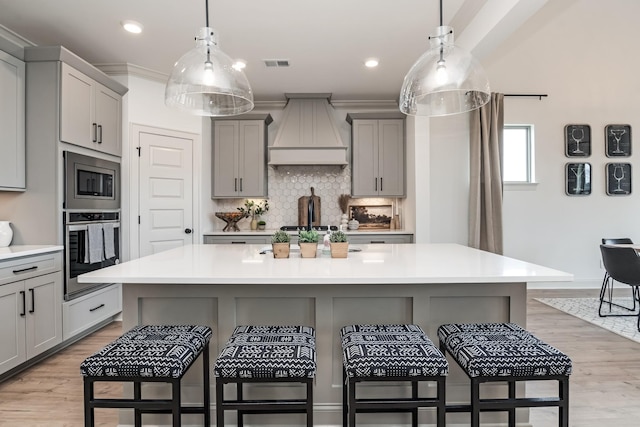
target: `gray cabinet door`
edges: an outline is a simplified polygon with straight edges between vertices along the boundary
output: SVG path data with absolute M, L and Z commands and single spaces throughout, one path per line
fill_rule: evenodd
M 0 347 L 0 375 L 26 361 L 26 354 L 25 335 L 26 327 L 25 314 L 23 308 L 23 303 L 24 281 L 19 281 L 0 286 L 0 341 L 2 344 Z
M 121 156 L 121 131 L 122 99 L 120 95 L 66 64 L 62 63 L 61 70 L 60 129 L 60 140 L 69 143 L 114 155 Z
M 1 51 L 0 52 L 0 100 L 0 189 L 7 190 L 25 190 L 25 63 Z
M 396 197 L 405 195 L 405 162 L 404 121 L 400 119 L 364 119 L 352 121 L 352 196 L 357 197 Z
M 26 318 L 27 322 L 26 345 L 27 359 L 31 358 L 49 349 L 62 342 L 62 312 L 60 296 L 63 292 L 62 285 L 62 274 L 57 272 L 25 280 L 26 302 Z
M 213 123 L 212 174 L 212 198 L 228 198 L 239 197 L 243 198 L 262 197 L 267 196 L 265 147 L 266 141 L 266 127 L 263 120 L 220 120 Z

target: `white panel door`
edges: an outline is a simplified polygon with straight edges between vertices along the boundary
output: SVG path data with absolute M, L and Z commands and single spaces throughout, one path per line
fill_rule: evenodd
M 144 256 L 193 243 L 193 156 L 193 135 L 159 129 L 145 128 L 135 132 L 140 149 L 139 166 L 139 255 Z

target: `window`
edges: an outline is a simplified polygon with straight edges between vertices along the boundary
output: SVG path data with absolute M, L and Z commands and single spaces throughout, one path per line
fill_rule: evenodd
M 503 134 L 503 182 L 508 183 L 535 183 L 533 153 L 533 125 L 504 125 Z

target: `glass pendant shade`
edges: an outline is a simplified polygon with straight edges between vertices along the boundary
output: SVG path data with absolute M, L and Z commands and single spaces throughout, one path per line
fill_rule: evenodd
M 461 113 L 478 108 L 489 102 L 491 93 L 489 83 L 483 68 L 477 60 L 469 53 L 453 44 L 453 28 L 446 26 L 439 26 L 436 36 L 430 37 L 431 48 L 422 55 L 409 71 L 405 77 L 401 91 L 399 103 L 400 109 L 404 114 L 418 116 L 442 116 Z
M 166 86 L 165 93 L 165 104 L 197 115 L 208 116 L 229 116 L 241 114 L 251 111 L 254 106 L 253 94 L 249 83 L 243 72 L 233 67 L 233 62 L 230 57 L 220 50 L 217 45 L 217 40 L 213 29 L 209 27 L 203 27 L 196 38 L 196 46 L 181 57 L 175 64 Z

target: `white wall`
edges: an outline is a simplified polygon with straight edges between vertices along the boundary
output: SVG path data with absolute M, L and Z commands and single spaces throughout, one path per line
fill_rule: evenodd
M 585 284 L 598 287 L 603 271 L 600 267 L 599 243 L 602 237 L 629 237 L 640 242 L 640 222 L 637 217 L 640 207 L 639 142 L 635 140 L 631 158 L 621 160 L 605 157 L 604 127 L 608 124 L 630 124 L 633 132 L 640 132 L 640 117 L 636 99 L 640 86 L 638 70 L 640 63 L 636 42 L 640 39 L 640 27 L 637 22 L 640 11 L 640 2 L 633 0 L 551 1 L 503 46 L 484 62 L 494 91 L 506 93 L 544 93 L 550 96 L 540 101 L 535 98 L 505 98 L 505 123 L 529 123 L 535 126 L 536 187 L 525 191 L 506 191 L 504 205 L 505 255 L 574 273 L 576 285 Z M 586 161 L 592 164 L 592 195 L 581 197 L 568 197 L 564 191 L 564 165 L 573 161 Z M 605 192 L 605 163 L 617 161 L 632 163 L 633 183 L 631 196 L 608 197 Z M 566 124 L 590 124 L 592 136 L 592 155 L 587 159 L 565 157 L 563 131 Z

